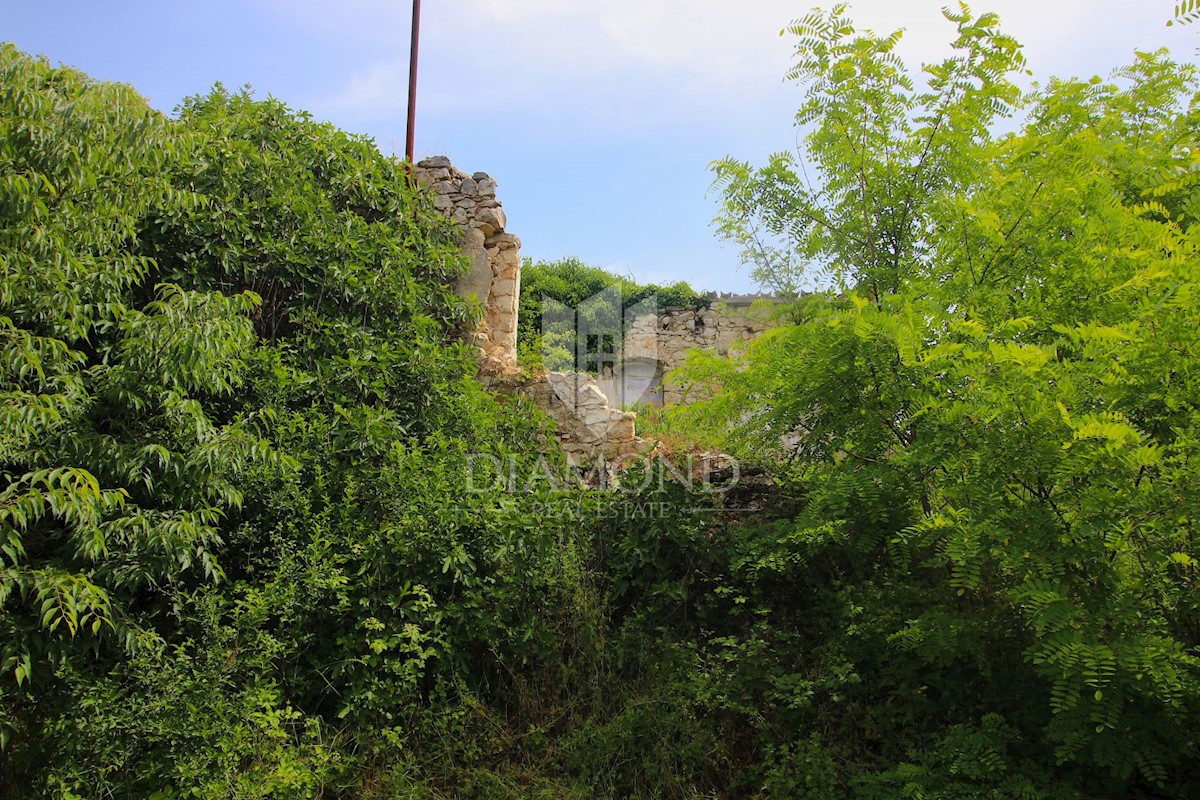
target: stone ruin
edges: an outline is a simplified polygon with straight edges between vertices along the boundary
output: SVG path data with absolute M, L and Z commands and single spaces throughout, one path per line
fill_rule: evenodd
M 517 368 L 517 314 L 520 289 L 520 240 L 506 230 L 507 220 L 496 195 L 496 182 L 484 172 L 469 175 L 456 169 L 445 155 L 421 160 L 413 169 L 414 178 L 433 192 L 435 206 L 463 229 L 463 247 L 470 263 L 469 271 L 458 281 L 457 290 L 463 296 L 477 298 L 485 311 L 471 341 L 480 351 L 482 376 L 496 392 L 518 394 L 527 398 L 555 420 L 565 453 L 575 465 L 591 465 L 599 458 L 613 458 L 648 448 L 648 443 L 636 437 L 634 430 L 635 415 L 612 405 L 591 376 L 578 373 L 555 372 L 529 375 Z
M 470 262 L 469 271 L 460 279 L 456 288 L 462 296 L 476 298 L 484 310 L 484 316 L 473 336 L 473 342 L 481 351 L 484 370 L 487 374 L 502 374 L 516 368 L 517 313 L 520 290 L 520 239 L 506 231 L 506 216 L 496 196 L 496 183 L 487 173 L 479 172 L 469 175 L 456 169 L 446 156 L 437 156 L 420 161 L 413 170 L 414 177 L 433 191 L 435 207 L 458 225 L 464 232 L 463 248 Z
M 666 405 L 686 403 L 690 398 L 688 387 L 670 373 L 683 364 L 689 351 L 697 349 L 712 350 L 723 356 L 737 356 L 752 341 L 779 324 L 778 300 L 772 295 L 712 294 L 708 298 L 709 306 L 702 308 L 664 308 L 660 312 L 657 336 L 659 378 L 661 390 L 654 400 Z
M 600 458 L 610 459 L 648 449 L 652 444 L 635 436 L 635 414 L 621 410 L 618 400 L 624 395 L 620 383 L 603 374 L 598 378 L 579 372 L 528 373 L 517 367 L 517 320 L 520 291 L 520 239 L 506 230 L 507 218 L 496 196 L 496 181 L 486 173 L 467 174 L 455 168 L 448 157 L 437 156 L 421 160 L 413 169 L 414 178 L 433 193 L 434 205 L 463 230 L 463 247 L 471 266 L 455 287 L 462 296 L 475 298 L 482 305 L 483 317 L 471 335 L 473 344 L 479 349 L 481 376 L 495 392 L 524 395 L 556 421 L 564 450 L 575 465 L 590 466 Z M 634 324 L 628 334 L 656 355 L 648 360 L 652 376 L 648 399 L 657 405 L 687 402 L 689 390 L 668 374 L 682 364 L 688 350 L 699 348 L 734 355 L 775 323 L 770 295 L 710 295 L 706 309 L 668 308 Z

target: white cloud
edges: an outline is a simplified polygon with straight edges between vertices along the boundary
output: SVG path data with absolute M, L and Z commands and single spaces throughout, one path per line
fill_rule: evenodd
M 555 112 L 584 124 L 652 126 L 669 115 L 702 116 L 714 109 L 748 109 L 777 94 L 780 79 L 791 60 L 791 42 L 777 31 L 807 8 L 790 0 L 754 0 L 737 4 L 722 0 L 463 0 L 424 4 L 420 92 L 425 113 L 451 113 L 456 109 Z M 1037 74 L 1102 71 L 1138 46 L 1149 47 L 1166 40 L 1165 14 L 1119 0 L 1092 3 L 1087 0 L 1005 0 L 1000 11 L 1005 28 L 1025 43 Z M 335 7 L 309 0 L 283 5 L 273 0 L 282 13 L 307 19 L 336 36 L 361 40 L 363 61 L 353 65 L 342 90 L 315 103 L 317 110 L 353 118 L 382 118 L 402 112 L 407 90 L 408 4 L 376 0 L 350 0 Z M 850 9 L 859 26 L 882 32 L 906 27 L 902 53 L 913 63 L 942 57 L 954 29 L 939 13 L 944 0 L 862 0 Z M 1106 62 L 1088 63 L 1103 54 Z
M 555 0 L 431 0 L 424 4 L 419 98 L 418 155 L 447 151 L 472 168 L 495 170 L 504 183 L 506 206 L 531 255 L 550 256 L 568 252 L 624 271 L 626 265 L 643 279 L 670 282 L 680 274 L 697 285 L 750 289 L 745 273 L 730 274 L 734 253 L 712 240 L 704 225 L 715 210 L 703 198 L 706 159 L 727 153 L 754 161 L 789 145 L 796 133 L 789 127 L 800 94 L 780 82 L 793 57 L 791 39 L 777 34 L 791 19 L 804 15 L 814 0 Z M 291 21 L 306 25 L 342 55 L 326 85 L 339 87 L 324 98 L 297 98 L 301 104 L 347 128 L 376 131 L 388 146 L 401 129 L 406 95 L 410 3 L 403 0 L 265 0 Z M 1038 77 L 1102 74 L 1131 59 L 1134 48 L 1151 49 L 1172 41 L 1175 52 L 1190 55 L 1197 41 L 1195 31 L 1164 28 L 1172 4 L 1131 3 L 1126 0 L 980 0 L 973 10 L 998 9 L 1004 30 L 1025 44 L 1030 67 Z M 849 11 L 858 26 L 882 33 L 905 27 L 900 53 L 913 65 L 944 57 L 954 31 L 939 9 L 955 0 L 858 0 Z
M 774 89 L 788 63 L 789 47 L 775 35 L 790 15 L 789 4 L 778 0 L 755 4 L 752 13 L 735 13 L 714 2 L 670 0 L 660 2 L 529 0 L 518 4 L 496 0 L 464 0 L 451 6 L 436 6 L 423 12 L 421 67 L 422 105 L 428 113 L 456 107 L 476 110 L 555 107 L 570 115 L 608 122 L 629 114 L 652 118 L 686 111 L 686 100 L 717 95 L 726 102 L 744 103 Z M 374 3 L 361 1 L 351 6 L 364 16 L 364 36 L 377 56 L 371 62 L 358 65 L 344 87 L 335 95 L 317 103 L 319 109 L 362 117 L 394 113 L 402 107 L 407 85 L 407 20 Z M 380 26 L 391 29 L 390 41 L 378 33 Z

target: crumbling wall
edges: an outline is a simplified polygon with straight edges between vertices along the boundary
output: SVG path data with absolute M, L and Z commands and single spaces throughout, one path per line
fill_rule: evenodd
M 667 308 L 660 311 L 658 328 L 656 332 L 661 386 L 661 399 L 664 404 L 678 404 L 688 401 L 687 387 L 670 375 L 671 371 L 682 365 L 689 351 L 696 349 L 714 350 L 721 355 L 736 355 L 743 351 L 749 342 L 781 323 L 777 299 L 770 295 L 713 294 L 709 308 Z
M 532 376 L 520 385 L 518 391 L 547 413 L 558 424 L 558 434 L 568 459 L 575 465 L 591 467 L 597 459 L 613 459 L 625 454 L 644 450 L 647 443 L 636 436 L 635 427 L 636 414 L 614 407 L 592 376 L 580 373 L 551 372 Z
M 435 206 L 463 229 L 463 248 L 470 261 L 470 270 L 458 281 L 458 293 L 479 300 L 485 315 L 472 335 L 480 354 L 481 372 L 497 391 L 522 394 L 548 413 L 558 423 L 558 435 L 570 459 L 580 465 L 645 449 L 649 444 L 635 435 L 635 415 L 621 410 L 621 400 L 631 401 L 629 386 L 650 387 L 650 402 L 676 404 L 688 401 L 686 387 L 668 373 L 681 365 L 690 349 L 711 349 L 723 355 L 735 354 L 778 322 L 777 306 L 769 295 L 711 295 L 709 308 L 670 308 L 636 319 L 624 339 L 621 374 L 605 374 L 598 379 L 585 374 L 562 372 L 523 374 L 516 366 L 517 318 L 520 288 L 520 240 L 506 230 L 507 218 L 496 196 L 496 181 L 484 172 L 469 175 L 455 168 L 446 156 L 423 159 L 413 168 L 414 177 L 432 192 Z
M 479 172 L 469 175 L 455 168 L 446 156 L 438 156 L 421 160 L 413 170 L 414 177 L 433 191 L 435 206 L 464 230 L 463 248 L 471 263 L 470 271 L 459 280 L 457 289 L 463 296 L 477 298 L 484 310 L 484 317 L 474 335 L 474 344 L 480 349 L 483 369 L 489 374 L 501 374 L 514 370 L 516 363 L 517 313 L 520 285 L 520 239 L 506 231 L 507 220 L 502 207 L 496 196 L 496 182 L 487 173 Z
M 438 156 L 422 160 L 413 168 L 414 177 L 434 194 L 435 207 L 461 227 L 464 237 L 463 248 L 470 261 L 470 269 L 459 281 L 456 288 L 461 295 L 478 299 L 485 313 L 473 336 L 473 343 L 479 348 L 481 372 L 496 391 L 520 394 L 545 411 L 558 424 L 558 436 L 568 456 L 576 465 L 590 467 L 599 459 L 609 459 L 646 448 L 647 443 L 635 436 L 634 414 L 622 411 L 600 388 L 595 379 L 585 374 L 556 372 L 527 375 L 516 368 L 517 317 L 520 288 L 520 240 L 506 230 L 507 219 L 496 195 L 496 181 L 482 171 L 469 175 L 455 168 L 446 156 Z

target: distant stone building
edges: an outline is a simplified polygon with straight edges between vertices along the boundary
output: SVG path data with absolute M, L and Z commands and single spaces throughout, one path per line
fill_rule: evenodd
M 518 393 L 530 399 L 558 422 L 558 434 L 568 455 L 577 463 L 643 450 L 648 444 L 635 435 L 634 414 L 622 410 L 635 403 L 678 404 L 689 400 L 686 388 L 671 374 L 693 349 L 708 349 L 724 355 L 739 353 L 750 341 L 779 323 L 778 304 L 770 295 L 710 294 L 708 308 L 655 308 L 651 302 L 623 310 L 619 298 L 593 298 L 602 307 L 612 306 L 614 314 L 578 313 L 576 309 L 565 309 L 563 322 L 575 332 L 574 364 L 565 365 L 563 371 L 526 375 L 517 366 L 517 319 L 520 288 L 520 240 L 506 230 L 507 219 L 496 195 L 496 183 L 487 173 L 468 174 L 455 168 L 445 156 L 423 159 L 412 170 L 416 180 L 431 190 L 435 207 L 460 226 L 470 267 L 455 287 L 463 296 L 477 298 L 485 312 L 471 339 L 480 352 L 481 376 L 498 391 Z
M 684 385 L 669 373 L 683 364 L 689 352 L 698 349 L 714 351 L 721 355 L 736 355 L 744 350 L 747 344 L 771 328 L 781 324 L 779 300 L 772 295 L 754 294 L 714 294 L 710 295 L 710 305 L 706 308 L 665 308 L 660 311 L 656 333 L 658 352 L 657 364 L 659 392 L 649 400 L 658 405 L 683 403 L 689 399 Z

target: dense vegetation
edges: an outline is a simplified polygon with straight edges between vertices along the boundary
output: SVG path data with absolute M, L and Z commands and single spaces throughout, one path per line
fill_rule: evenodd
M 1195 526 L 1200 507 L 1200 301 L 1196 71 L 1148 53 L 1107 81 L 1052 81 L 1024 97 L 1011 82 L 1024 64 L 992 16 L 949 15 L 959 31 L 954 57 L 927 68 L 920 88 L 893 53 L 897 39 L 858 32 L 840 9 L 796 22 L 805 147 L 758 168 L 729 159 L 715 165 L 724 200 L 721 232 L 741 242 L 764 283 L 790 289 L 813 267 L 835 276 L 845 291 L 798 302 L 792 324 L 769 333 L 736 362 L 698 356 L 691 375 L 721 386 L 708 402 L 671 411 L 670 423 L 764 467 L 723 499 L 626 475 L 626 492 L 583 491 L 527 478 L 562 470 L 542 416 L 518 401 L 485 394 L 459 334 L 472 313 L 447 287 L 461 267 L 454 233 L 398 165 L 369 144 L 270 102 L 218 89 L 165 119 L 130 91 L 0 49 L 0 667 L 0 796 L 79 798 L 929 798 L 1188 798 L 1200 795 L 1200 601 Z M 471 480 L 478 458 L 512 467 L 518 486 Z M 570 306 L 595 293 L 577 278 L 558 286 Z M 995 121 L 1020 114 L 1014 134 L 992 134 Z
M 722 384 L 723 394 L 682 414 L 744 452 L 776 454 L 778 476 L 805 494 L 803 514 L 742 543 L 738 564 L 765 643 L 795 636 L 796 667 L 795 730 L 807 732 L 784 756 L 799 762 L 836 764 L 837 791 L 875 786 L 923 797 L 1185 797 L 1200 794 L 1197 746 L 1200 694 L 1200 597 L 1197 593 L 1200 415 L 1200 304 L 1196 72 L 1161 53 L 1143 54 L 1109 80 L 1053 81 L 1023 98 L 1011 81 L 1023 65 L 1017 45 L 997 31 L 995 18 L 947 13 L 958 28 L 955 57 L 926 69 L 927 87 L 916 88 L 893 52 L 897 37 L 860 36 L 839 8 L 796 23 L 800 60 L 791 75 L 809 86 L 798 120 L 809 127 L 801 155 L 781 154 L 759 169 L 730 159 L 715 165 L 725 199 L 723 230 L 751 247 L 759 234 L 775 234 L 774 243 L 748 254 L 758 272 L 788 284 L 800 265 L 827 269 L 848 289 L 844 299 L 813 297 L 797 308 L 803 322 L 768 335 L 740 363 L 695 363 L 696 375 Z M 994 137 L 990 124 L 1019 110 L 1026 116 L 1017 133 Z M 801 159 L 821 177 L 814 185 L 804 180 Z
M 545 425 L 528 409 L 491 400 L 474 379 L 475 360 L 455 334 L 470 312 L 447 285 L 462 267 L 456 235 L 395 163 L 370 144 L 266 101 L 221 91 L 187 101 L 176 120 L 164 119 L 131 90 L 35 61 L 6 46 L 0 53 L 0 251 L 2 258 L 0 373 L 0 663 L 0 795 L 78 797 L 310 797 L 405 778 L 400 763 L 412 752 L 431 758 L 463 728 L 481 729 L 473 699 L 515 698 L 558 649 L 573 615 L 570 546 L 530 514 L 528 497 L 462 491 L 467 453 L 530 460 Z M 464 737 L 454 743 L 455 762 L 475 747 Z
M 589 266 L 573 256 L 551 261 L 536 261 L 526 258 L 522 266 L 518 321 L 518 350 L 521 363 L 535 368 L 542 367 L 544 352 L 558 348 L 574 352 L 574 343 L 556 340 L 545 342 L 543 329 L 544 307 L 547 299 L 582 314 L 589 314 L 622 323 L 622 310 L 646 301 L 660 308 L 671 307 L 701 308 L 708 304 L 708 298 L 682 281 L 667 285 L 641 284 L 632 279 L 595 266 Z

